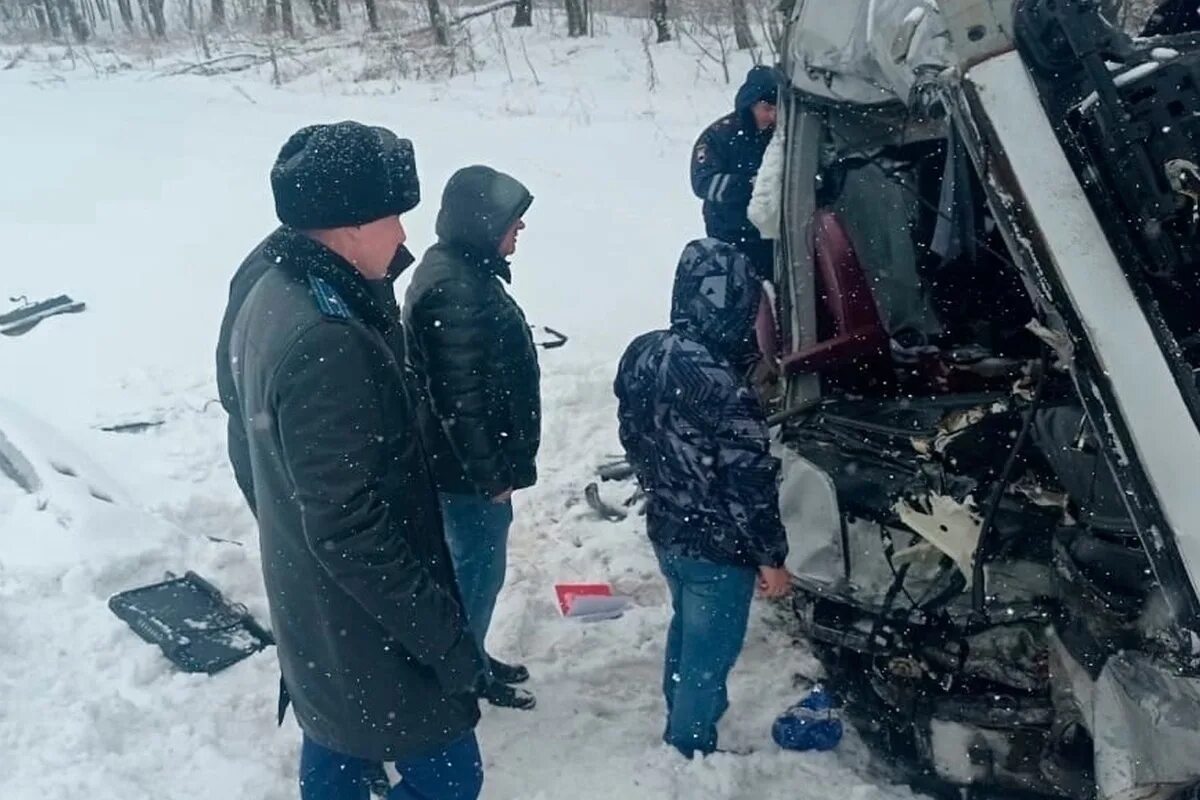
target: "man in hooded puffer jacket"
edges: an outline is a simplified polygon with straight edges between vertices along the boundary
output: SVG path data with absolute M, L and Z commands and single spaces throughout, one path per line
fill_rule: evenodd
M 711 124 L 701 135 L 694 146 L 691 159 L 691 183 L 694 194 L 703 200 L 703 214 L 707 236 L 735 245 L 749 258 L 759 281 L 773 278 L 773 241 L 765 240 L 747 216 L 755 179 L 776 125 L 776 112 L 779 78 L 776 70 L 762 65 L 751 68 L 736 95 L 734 111 Z
M 765 596 L 780 597 L 790 590 L 790 578 L 784 567 L 787 543 L 778 505 L 779 461 L 771 455 L 765 413 L 745 375 L 757 352 L 754 323 L 763 290 L 744 254 L 725 242 L 709 239 L 688 243 L 679 262 L 674 285 L 670 329 L 647 333 L 631 342 L 620 363 L 614 388 L 618 401 L 619 437 L 646 497 L 646 528 L 669 588 L 674 614 L 668 632 L 663 682 L 668 718 L 663 740 L 688 757 L 716 751 L 717 724 L 728 705 L 726 682 L 742 647 L 755 585 Z
M 446 186 L 436 224 L 438 242 L 425 253 L 407 292 L 403 312 L 410 363 L 424 388 L 422 432 L 439 492 L 447 539 L 472 633 L 483 648 L 505 572 L 508 531 L 513 519 L 512 492 L 533 486 L 537 477 L 535 461 L 540 441 L 540 373 L 533 339 L 522 311 L 501 283 L 511 282 L 510 259 L 533 197 L 519 181 L 486 166 L 472 166 L 456 171 Z M 526 668 L 488 658 L 491 679 L 483 697 L 496 706 L 533 708 L 534 695 L 511 686 L 529 679 Z

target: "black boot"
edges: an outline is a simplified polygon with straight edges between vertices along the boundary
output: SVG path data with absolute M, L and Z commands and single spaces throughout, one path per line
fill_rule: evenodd
M 536 698 L 530 692 L 512 687 L 494 680 L 483 693 L 483 698 L 493 706 L 523 710 L 530 710 L 536 706 Z
M 507 664 L 489 656 L 489 664 L 492 677 L 497 682 L 508 685 L 514 685 L 526 682 L 530 676 L 528 670 L 523 665 Z
M 377 762 L 373 762 L 365 766 L 363 777 L 372 796 L 386 800 L 391 788 L 390 782 L 383 764 Z

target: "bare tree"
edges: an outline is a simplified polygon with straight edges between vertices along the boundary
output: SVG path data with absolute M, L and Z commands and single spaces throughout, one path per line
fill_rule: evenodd
M 651 0 L 650 8 L 651 18 L 655 25 L 657 32 L 657 43 L 659 44 L 671 41 L 672 37 L 668 21 L 668 9 L 667 0 Z
M 325 29 L 331 28 L 336 31 L 341 29 L 340 9 L 337 0 L 309 0 L 313 16 L 314 23 L 318 28 Z
M 533 4 L 532 0 L 518 0 L 515 10 L 512 25 L 513 28 L 526 27 L 532 27 L 532 14 Z
M 565 5 L 567 14 L 568 30 L 568 36 L 573 38 L 587 35 L 587 20 L 585 10 L 583 6 L 582 0 L 565 0 Z
M 80 0 L 82 14 L 90 30 L 93 31 L 98 27 L 98 16 L 100 20 L 106 19 L 101 0 Z
M 211 25 L 218 27 L 224 27 L 226 23 L 226 13 L 225 0 L 211 0 Z
M 153 23 L 153 28 L 152 35 L 158 39 L 166 39 L 166 25 L 164 9 L 165 0 L 148 0 L 149 8 Z
M 430 23 L 434 33 L 435 42 L 440 46 L 444 47 L 449 45 L 449 38 L 447 21 L 439 0 L 426 0 L 430 19 Z
M 643 50 L 646 58 L 647 66 L 647 88 L 649 92 L 655 92 L 658 86 L 658 76 L 651 49 L 649 37 L 642 38 Z
M 782 46 L 782 13 L 778 7 L 773 7 L 768 3 L 757 1 L 754 5 L 754 12 L 757 18 L 759 30 L 770 51 L 771 61 L 776 61 Z
M 53 39 L 60 39 L 62 36 L 62 27 L 55 9 L 51 0 L 43 0 L 43 5 L 46 24 Z
M 734 30 L 736 45 L 739 50 L 751 49 L 757 45 L 750 28 L 746 0 L 730 0 L 731 4 Z
M 309 0 L 310 6 L 312 11 L 314 24 L 318 28 L 323 29 L 328 27 L 328 18 L 327 11 L 324 0 Z
M 731 83 L 730 66 L 730 44 L 728 40 L 728 29 L 723 20 L 707 12 L 694 10 L 689 19 L 676 25 L 676 32 L 694 45 L 705 58 L 720 66 L 725 84 Z
M 132 33 L 134 29 L 134 18 L 131 0 L 117 0 L 119 14 L 128 32 Z
M 281 28 L 284 34 L 293 38 L 295 34 L 294 17 L 292 0 L 265 0 L 264 29 L 267 33 L 272 33 Z
M 75 0 L 58 0 L 62 15 L 66 20 L 77 42 L 85 42 L 90 36 L 91 31 Z
M 380 30 L 377 5 L 376 0 L 364 0 L 368 21 L 370 31 L 377 32 Z

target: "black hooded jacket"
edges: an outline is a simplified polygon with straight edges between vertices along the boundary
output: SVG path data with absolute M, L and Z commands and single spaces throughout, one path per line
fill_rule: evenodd
M 408 358 L 426 393 L 422 429 L 434 476 L 441 491 L 493 497 L 509 489 L 527 488 L 536 482 L 536 457 L 540 442 L 540 372 L 533 340 L 523 312 L 501 284 L 511 280 L 510 264 L 497 253 L 504 234 L 528 209 L 533 197 L 517 180 L 482 165 L 459 170 L 447 184 L 437 220 L 438 243 L 428 250 L 415 271 L 405 299 L 403 317 L 407 336 Z
M 264 579 L 283 680 L 302 730 L 313 739 L 336 752 L 376 760 L 402 759 L 437 749 L 471 731 L 479 716 L 474 695 L 484 670 L 481 652 L 466 628 L 434 486 L 422 450 L 399 348 L 402 338 L 394 308 L 342 258 L 302 234 L 284 226 L 274 233 L 247 258 L 235 277 L 218 347 L 217 370 L 222 402 L 230 415 L 229 448 L 237 479 L 257 518 Z
M 756 66 L 750 70 L 744 83 L 737 92 L 734 112 L 716 121 L 701 134 L 694 147 L 691 160 L 691 183 L 694 194 L 704 201 L 703 212 L 707 235 L 727 242 L 754 241 L 761 239 L 761 234 L 748 219 L 747 211 L 753 188 L 754 179 L 759 169 L 773 130 L 759 131 L 750 108 L 761 99 L 776 103 L 778 83 L 775 70 L 764 66 Z

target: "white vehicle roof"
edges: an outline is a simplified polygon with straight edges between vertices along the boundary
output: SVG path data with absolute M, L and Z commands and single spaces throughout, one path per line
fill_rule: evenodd
M 960 74 L 981 61 L 1013 48 L 1012 23 L 1015 0 L 796 0 L 782 61 L 794 86 L 807 93 L 835 101 L 854 104 L 908 103 L 915 87 L 954 68 Z M 1127 0 L 1106 0 L 1103 4 L 1109 15 L 1118 15 Z
M 948 38 L 938 3 L 933 0 L 798 0 L 784 62 L 796 87 L 808 93 L 832 100 L 856 104 L 874 104 L 907 100 L 918 75 L 937 74 L 952 64 Z

